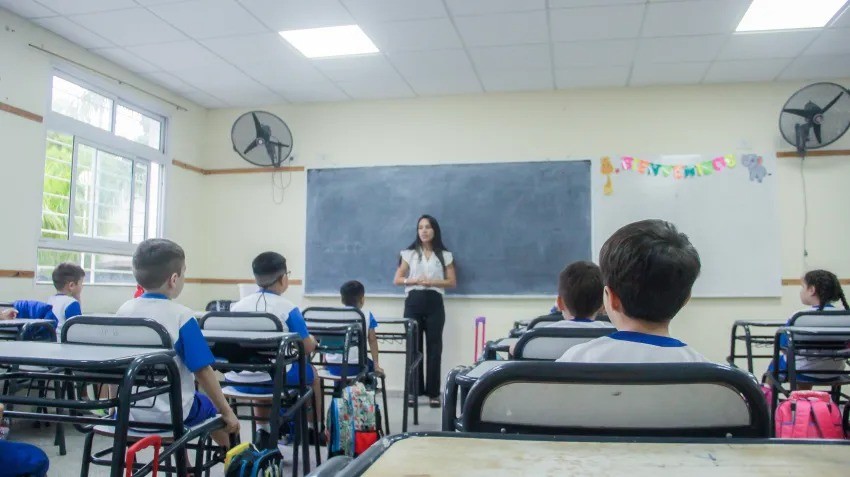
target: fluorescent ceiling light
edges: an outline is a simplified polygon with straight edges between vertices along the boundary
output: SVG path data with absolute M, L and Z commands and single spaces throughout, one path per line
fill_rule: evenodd
M 380 51 L 357 24 L 342 26 L 285 31 L 278 32 L 281 36 L 308 58 L 315 58 L 376 53 Z
M 824 27 L 848 0 L 753 0 L 753 1 L 737 28 L 737 32 L 814 28 Z

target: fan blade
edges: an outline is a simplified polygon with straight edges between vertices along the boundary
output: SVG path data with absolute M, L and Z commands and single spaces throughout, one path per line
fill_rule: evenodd
M 259 142 L 259 138 L 257 138 L 252 141 L 243 152 L 244 155 L 246 155 L 252 150 L 258 146 Z
M 262 126 L 258 118 L 255 113 L 251 112 L 252 115 L 255 127 L 256 135 L 258 137 L 262 137 L 263 133 Z
M 825 112 L 829 110 L 841 97 L 844 93 L 843 91 L 842 91 L 826 106 L 822 109 L 822 112 Z
M 809 114 L 808 113 L 808 112 L 802 109 L 797 109 L 787 108 L 782 110 L 784 112 L 792 114 L 808 119 Z
M 290 147 L 290 145 L 288 144 L 283 144 L 279 142 L 275 141 L 269 141 L 276 146 L 283 147 Z
M 270 142 L 266 142 L 265 145 L 268 154 L 270 158 L 271 164 L 274 165 L 276 164 L 276 156 L 274 148 L 274 145 Z
M 814 133 L 817 140 L 820 145 L 822 143 L 821 130 L 821 125 L 819 124 L 814 124 L 813 127 Z

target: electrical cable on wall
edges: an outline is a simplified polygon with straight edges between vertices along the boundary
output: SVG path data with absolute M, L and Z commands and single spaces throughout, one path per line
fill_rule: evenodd
M 808 269 L 808 265 L 807 261 L 808 253 L 807 241 L 808 237 L 808 205 L 807 188 L 805 174 L 805 155 L 802 156 L 800 162 L 800 172 L 802 188 L 803 210 L 803 262 L 804 270 Z
M 283 173 L 280 171 L 276 171 L 271 174 L 272 178 L 272 194 L 273 202 L 277 205 L 282 205 L 284 202 L 286 189 L 291 185 L 292 179 L 292 169 L 290 168 L 288 172 L 288 179 L 285 185 L 283 183 Z M 280 199 L 278 199 L 277 191 L 280 190 Z

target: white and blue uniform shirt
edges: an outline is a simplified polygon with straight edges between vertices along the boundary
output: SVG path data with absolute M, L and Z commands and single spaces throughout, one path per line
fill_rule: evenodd
M 188 416 L 193 404 L 195 392 L 195 379 L 193 374 L 214 363 L 214 358 L 203 335 L 191 309 L 170 300 L 163 294 L 146 293 L 138 298 L 127 302 L 116 311 L 118 316 L 129 317 L 150 318 L 163 325 L 171 337 L 176 354 L 175 358 L 180 374 L 183 415 L 184 419 Z M 170 404 L 168 395 L 158 395 L 158 396 L 140 401 L 130 411 L 131 419 L 152 422 L 170 422 Z
M 843 371 L 845 368 L 845 359 L 828 357 L 823 358 L 802 356 L 795 356 L 795 367 L 797 371 Z M 803 376 L 803 380 L 815 381 L 820 380 L 830 380 L 839 378 L 841 375 L 818 374 L 810 376 Z M 787 335 L 783 334 L 780 337 L 780 345 L 783 349 L 787 348 L 788 340 Z M 780 369 L 783 370 L 787 369 L 787 361 L 784 355 L 780 357 Z M 835 311 L 835 307 L 831 304 L 826 304 L 823 311 Z M 818 306 L 813 307 L 800 310 L 804 312 L 818 311 Z M 817 354 L 818 352 L 814 350 L 810 350 L 806 353 Z M 786 324 L 790 326 L 790 318 Z M 823 353 L 830 353 L 827 350 Z
M 365 310 L 361 310 L 361 311 L 368 321 L 368 331 L 378 328 L 378 323 L 372 312 Z M 349 350 L 348 364 L 359 364 L 359 347 L 353 345 Z M 327 363 L 342 363 L 342 359 L 343 355 L 340 353 L 329 353 L 325 356 Z
M 269 313 L 278 317 L 283 327 L 283 331 L 288 332 L 296 333 L 303 339 L 308 337 L 309 333 L 303 317 L 297 306 L 284 297 L 262 288 L 261 290 L 246 296 L 237 302 L 231 304 L 230 309 L 231 312 L 252 312 Z
M 610 328 L 614 326 L 609 322 L 592 320 L 584 318 L 574 318 L 572 319 L 566 319 L 554 322 L 541 324 L 541 327 L 556 328 Z
M 400 253 L 402 260 L 408 264 L 409 268 L 409 278 L 413 279 L 444 280 L 446 277 L 443 269 L 443 265 L 434 251 L 427 259 L 424 251 L 418 250 L 402 250 Z M 435 287 L 428 287 L 418 285 L 405 287 L 405 293 L 409 293 L 412 290 L 434 290 L 442 294 L 446 293 L 443 288 Z M 442 254 L 445 266 L 447 267 L 453 263 L 453 256 L 451 252 L 443 250 Z
M 673 338 L 630 331 L 617 331 L 608 336 L 599 338 L 573 347 L 567 350 L 557 361 L 562 362 L 601 363 L 674 363 L 709 362 L 709 360 L 680 341 Z
M 70 296 L 62 294 L 57 294 L 47 299 L 47 303 L 52 306 L 52 311 L 57 319 L 56 331 L 57 337 L 61 336 L 61 332 L 63 325 L 66 320 L 82 314 L 80 303 L 74 298 Z

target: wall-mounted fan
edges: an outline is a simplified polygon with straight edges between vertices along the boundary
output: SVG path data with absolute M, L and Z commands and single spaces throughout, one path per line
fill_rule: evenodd
M 779 121 L 782 135 L 786 141 L 797 148 L 798 152 L 804 156 L 807 150 L 825 147 L 840 138 L 850 127 L 850 91 L 843 87 L 833 83 L 823 82 L 809 85 L 799 90 L 787 101 L 782 110 Z
M 234 151 L 247 161 L 255 165 L 265 167 L 278 167 L 289 158 L 292 151 L 293 141 L 291 131 L 283 120 L 273 114 L 263 111 L 253 111 L 242 115 L 234 122 L 231 132 L 231 137 Z

